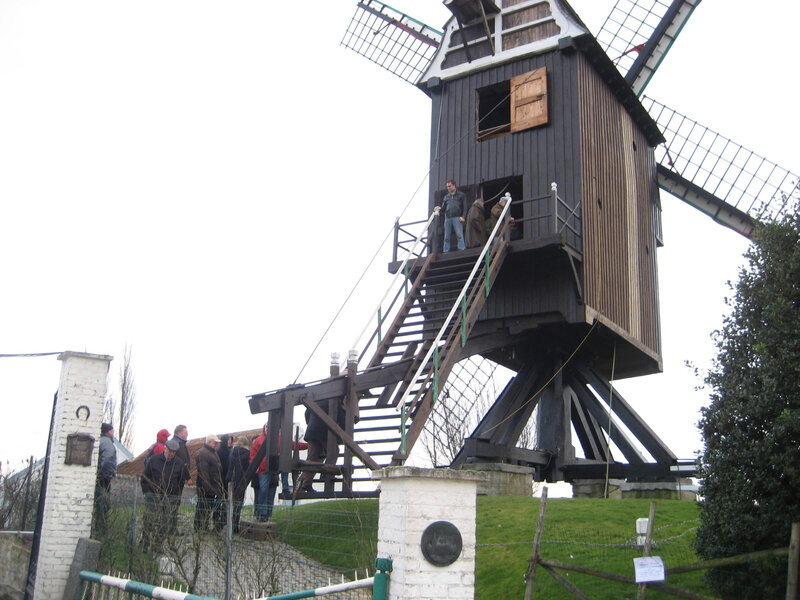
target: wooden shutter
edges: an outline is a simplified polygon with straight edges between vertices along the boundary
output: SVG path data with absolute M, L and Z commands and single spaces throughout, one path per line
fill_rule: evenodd
M 546 66 L 542 68 L 511 78 L 511 132 L 517 132 L 548 123 L 547 96 L 547 87 Z

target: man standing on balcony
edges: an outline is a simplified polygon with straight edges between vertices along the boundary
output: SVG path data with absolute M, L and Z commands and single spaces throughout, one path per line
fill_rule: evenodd
M 457 250 L 465 250 L 464 230 L 463 230 L 468 208 L 465 194 L 457 190 L 455 181 L 451 179 L 446 182 L 446 187 L 448 192 L 445 196 L 441 207 L 437 206 L 435 210 L 443 209 L 445 219 L 444 224 L 444 229 L 443 252 L 449 252 L 450 248 L 451 232 L 455 232 L 457 240 Z

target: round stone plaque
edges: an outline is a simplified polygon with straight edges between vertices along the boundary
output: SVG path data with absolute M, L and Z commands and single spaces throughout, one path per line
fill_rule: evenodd
M 455 562 L 462 552 L 462 537 L 457 527 L 448 521 L 438 521 L 430 524 L 424 531 L 421 540 L 421 549 L 424 556 L 431 564 L 438 566 L 446 566 Z

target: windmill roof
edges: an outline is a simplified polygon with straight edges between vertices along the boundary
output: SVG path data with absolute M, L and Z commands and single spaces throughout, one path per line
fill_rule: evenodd
M 515 2 L 505 2 L 499 13 L 499 17 L 490 24 L 492 42 L 488 40 L 482 17 L 466 23 L 461 22 L 456 15 L 464 12 L 457 12 L 446 22 L 441 45 L 417 84 L 424 89 L 427 82 L 432 79 L 449 80 L 525 57 L 558 49 L 560 39 L 571 38 L 591 33 L 565 0 L 522 0 Z M 501 32 L 496 31 L 496 27 L 503 27 Z M 472 0 L 476 5 L 480 0 Z
M 520 0 L 504 3 L 498 18 L 493 19 L 491 43 L 485 33 L 486 27 L 482 17 L 466 23 L 461 22 L 456 15 L 465 14 L 463 4 L 473 2 L 477 13 L 479 0 L 464 0 L 458 4 L 460 9 L 447 21 L 439 48 L 417 84 L 424 92 L 430 86 L 527 57 L 552 51 L 573 49 L 581 52 L 645 135 L 649 145 L 653 147 L 665 141 L 656 123 L 645 109 L 632 89 L 571 6 L 564 0 Z

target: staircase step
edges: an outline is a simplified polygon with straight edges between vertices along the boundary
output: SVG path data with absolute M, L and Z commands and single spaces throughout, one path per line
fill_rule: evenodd
M 373 427 L 358 428 L 354 428 L 354 434 L 371 433 L 383 432 L 390 431 L 399 431 L 400 426 L 399 421 L 399 413 L 398 415 L 397 423 L 384 424 Z
M 360 445 L 365 444 L 376 444 L 383 443 L 381 444 L 390 443 L 394 444 L 400 442 L 402 438 L 398 437 L 396 438 L 390 438 L 372 439 L 356 440 Z

